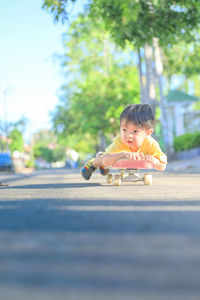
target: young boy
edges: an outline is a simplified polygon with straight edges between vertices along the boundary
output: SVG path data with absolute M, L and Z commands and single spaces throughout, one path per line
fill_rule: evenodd
M 124 158 L 132 160 L 139 160 L 144 159 L 148 161 L 153 163 L 153 164 L 157 170 L 161 171 L 165 170 L 167 162 L 167 157 L 162 151 L 157 141 L 153 138 L 151 136 L 154 126 L 154 118 L 151 107 L 146 104 L 137 104 L 135 105 L 130 105 L 121 113 L 120 118 L 120 135 L 116 137 L 111 145 L 107 147 L 104 153 L 97 154 L 96 158 L 90 160 L 82 167 L 81 172 L 84 179 L 89 180 L 93 172 L 94 172 L 98 166 L 102 175 L 107 175 L 109 171 L 107 167 L 111 166 L 119 159 Z

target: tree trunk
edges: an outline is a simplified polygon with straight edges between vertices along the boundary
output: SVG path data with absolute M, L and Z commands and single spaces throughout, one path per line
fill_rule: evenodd
M 160 100 L 161 118 L 162 130 L 163 134 L 163 138 L 165 150 L 169 153 L 171 152 L 171 149 L 169 149 L 169 140 L 168 136 L 169 136 L 168 130 L 167 117 L 166 112 L 166 108 L 165 99 L 163 93 L 162 79 L 163 67 L 161 55 L 161 52 L 158 43 L 158 39 L 156 38 L 154 38 L 154 42 L 155 60 L 156 71 L 158 82 L 159 92 L 160 96 Z
M 144 50 L 145 54 L 146 72 L 146 103 L 150 105 L 152 108 L 154 113 L 155 113 L 156 103 L 156 94 L 155 77 L 155 73 L 153 67 L 153 49 L 151 46 L 147 45 L 146 44 Z
M 142 69 L 142 64 L 141 51 L 139 47 L 138 49 L 138 69 L 139 73 L 140 87 L 140 91 L 141 103 L 144 104 L 146 103 L 146 95 L 145 97 L 146 91 L 146 83 L 145 83 L 143 74 Z

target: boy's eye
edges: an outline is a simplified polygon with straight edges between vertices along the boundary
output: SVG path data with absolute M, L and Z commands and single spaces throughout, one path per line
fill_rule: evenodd
M 126 128 L 123 128 L 122 131 L 126 132 L 127 131 Z

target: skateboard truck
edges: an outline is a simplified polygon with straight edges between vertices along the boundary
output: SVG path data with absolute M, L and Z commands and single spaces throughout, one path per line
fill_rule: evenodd
M 108 184 L 112 184 L 112 181 L 114 185 L 119 185 L 123 182 L 139 182 L 139 181 L 144 183 L 144 185 L 151 185 L 152 183 L 152 175 L 150 174 L 145 174 L 142 176 L 139 175 L 139 173 L 137 173 L 137 169 L 135 173 L 134 174 L 133 170 L 126 170 L 128 171 L 124 173 L 124 169 L 123 171 L 119 170 L 120 172 L 120 174 L 108 174 L 107 177 L 107 182 Z
M 152 175 L 148 173 L 146 173 L 142 175 L 139 174 L 138 170 L 141 169 L 152 169 L 155 167 L 149 162 L 144 160 L 134 161 L 127 160 L 123 159 L 119 159 L 112 167 L 112 169 L 116 169 L 120 172 L 117 174 L 111 174 L 111 173 L 107 175 L 107 182 L 108 184 L 112 184 L 112 183 L 117 186 L 121 184 L 123 182 L 143 182 L 145 186 L 146 185 L 151 185 L 152 183 Z

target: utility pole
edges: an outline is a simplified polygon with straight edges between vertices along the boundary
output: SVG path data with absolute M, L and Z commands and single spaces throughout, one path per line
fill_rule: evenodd
M 3 94 L 3 120 L 1 128 L 2 132 L 2 133 L 5 137 L 5 149 L 3 146 L 2 142 L 1 145 L 1 152 L 3 147 L 4 148 L 3 150 L 8 151 L 8 128 L 9 128 L 7 112 L 7 99 L 8 95 L 12 92 L 12 87 L 8 86 L 8 87 L 4 89 Z

